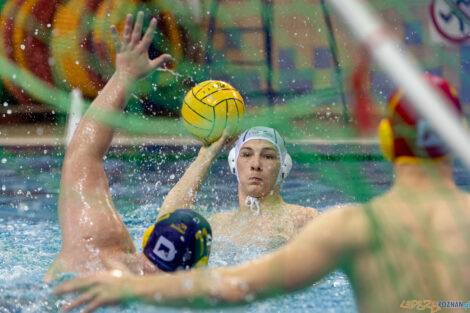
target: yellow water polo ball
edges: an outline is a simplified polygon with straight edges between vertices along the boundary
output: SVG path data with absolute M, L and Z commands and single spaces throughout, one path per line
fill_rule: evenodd
M 205 144 L 209 144 L 217 140 L 222 135 L 224 128 L 229 128 L 231 135 L 235 134 L 238 130 L 238 126 L 245 112 L 244 103 L 242 98 L 238 91 L 232 86 L 226 82 L 214 80 L 209 80 L 198 84 L 187 93 L 184 99 L 181 111 L 181 114 L 184 124 L 190 133 Z

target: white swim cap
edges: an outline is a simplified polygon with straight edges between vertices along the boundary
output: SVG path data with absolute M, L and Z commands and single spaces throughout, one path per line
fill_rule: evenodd
M 281 166 L 278 175 L 277 180 L 275 185 L 280 185 L 289 173 L 292 167 L 292 160 L 285 147 L 284 140 L 276 130 L 272 128 L 260 126 L 250 128 L 250 129 L 241 134 L 236 143 L 234 148 L 232 148 L 229 154 L 228 160 L 231 172 L 237 176 L 237 180 L 240 181 L 238 174 L 237 161 L 241 147 L 247 142 L 251 140 L 258 139 L 266 140 L 276 146 L 278 152 L 280 157 L 280 162 Z

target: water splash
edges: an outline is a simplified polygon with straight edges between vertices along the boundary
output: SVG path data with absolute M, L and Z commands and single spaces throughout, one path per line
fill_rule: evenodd
M 157 71 L 163 72 L 167 72 L 171 74 L 177 78 L 177 80 L 180 78 L 185 79 L 185 75 L 184 77 L 183 75 L 179 73 L 174 71 L 174 70 L 167 68 L 157 68 Z

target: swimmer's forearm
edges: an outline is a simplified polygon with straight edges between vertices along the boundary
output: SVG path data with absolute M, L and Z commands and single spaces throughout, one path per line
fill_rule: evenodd
M 111 31 L 116 47 L 116 71 L 100 93 L 95 99 L 79 125 L 68 149 L 81 151 L 77 157 L 88 157 L 90 161 L 101 160 L 109 146 L 112 139 L 115 118 L 125 106 L 129 98 L 133 83 L 137 80 L 144 77 L 171 59 L 170 55 L 164 54 L 154 59 L 149 58 L 148 51 L 158 21 L 153 17 L 143 37 L 142 34 L 144 12 L 139 11 L 135 24 L 132 23 L 132 15 L 127 15 L 122 38 L 119 37 L 116 27 L 112 26 Z
M 197 307 L 201 307 L 227 306 L 227 303 L 233 304 L 242 303 L 247 299 L 240 297 L 239 287 L 235 282 L 227 277 L 222 278 L 217 270 L 206 270 L 182 271 L 171 275 L 141 276 L 135 281 L 129 289 L 129 298 L 139 301 L 144 301 L 152 304 L 179 307 L 184 306 Z
M 129 98 L 129 94 L 134 82 L 135 81 L 121 73 L 116 72 L 111 78 L 100 93 L 91 104 L 84 117 L 80 122 L 75 132 L 68 149 L 76 154 L 79 150 L 83 152 L 84 157 L 90 157 L 101 160 L 108 148 L 113 137 L 113 129 L 110 124 L 111 119 L 113 113 L 117 114 L 124 108 Z
M 197 193 L 199 190 L 213 162 L 216 155 L 210 153 L 203 149 L 202 148 L 196 159 L 188 168 L 184 174 L 168 194 L 165 199 L 159 211 L 159 216 L 173 211 L 180 208 L 190 208 L 195 202 Z
M 136 79 L 124 72 L 116 71 L 105 86 L 100 93 L 91 104 L 91 108 L 99 108 L 110 111 L 121 111 L 126 105 L 129 98 L 132 87 L 136 80 Z
M 173 275 L 162 275 L 140 276 L 130 289 L 131 296 L 134 296 L 136 300 L 144 301 L 153 304 L 179 306 L 184 305 L 204 295 L 203 287 L 198 285 L 194 285 L 194 281 L 200 281 L 195 277 L 198 276 L 201 280 L 201 272 L 194 273 L 185 271 L 186 272 L 179 272 Z
M 170 275 L 140 276 L 129 290 L 130 298 L 158 305 L 173 306 L 179 307 L 183 306 L 198 307 L 214 307 L 243 304 L 256 299 L 270 297 L 289 290 L 282 288 L 282 280 L 277 279 L 275 274 L 270 267 L 262 269 L 250 262 L 240 266 L 234 267 L 184 271 Z
M 191 164 L 182 177 L 169 193 L 162 205 L 159 212 L 159 216 L 173 211 L 180 208 L 190 208 L 195 202 L 197 193 L 199 190 L 214 160 L 222 148 L 229 134 L 228 131 L 224 131 L 220 138 L 209 146 L 205 146 L 201 148 L 195 161 Z

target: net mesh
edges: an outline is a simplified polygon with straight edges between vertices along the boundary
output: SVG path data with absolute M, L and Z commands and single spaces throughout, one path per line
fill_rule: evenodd
M 293 0 L 265 1 L 244 0 L 236 1 L 147 1 L 87 0 L 76 6 L 74 1 L 56 1 L 48 16 L 39 15 L 47 1 L 0 0 L 1 9 L 0 40 L 0 73 L 3 78 L 2 90 L 3 118 L 8 119 L 7 110 L 16 107 L 31 108 L 30 103 L 48 108 L 59 114 L 66 114 L 70 108 L 70 89 L 79 87 L 90 102 L 108 78 L 113 69 L 114 51 L 108 28 L 110 24 L 116 24 L 121 32 L 125 14 L 145 10 L 147 25 L 151 15 L 160 17 L 157 34 L 150 51 L 151 57 L 170 51 L 177 59 L 176 73 L 158 71 L 137 85 L 126 113 L 97 115 L 101 120 L 133 134 L 176 136 L 187 133 L 178 117 L 184 95 L 194 83 L 209 79 L 225 80 L 237 88 L 244 97 L 247 110 L 241 129 L 259 125 L 274 127 L 289 140 L 316 139 L 330 140 L 355 138 L 359 135 L 371 135 L 384 111 L 387 99 L 394 86 L 385 73 L 368 60 L 368 56 L 330 8 L 322 2 Z M 460 232 L 450 241 L 445 230 L 436 228 L 436 217 L 427 215 L 425 208 L 430 202 L 415 194 L 402 192 L 399 200 L 415 208 L 414 213 L 399 220 L 388 220 L 388 215 L 370 205 L 363 208 L 374 234 L 370 249 L 376 253 L 376 261 L 370 269 L 386 278 L 372 277 L 373 282 L 360 282 L 365 277 L 352 269 L 357 265 L 347 260 L 343 266 L 349 273 L 359 295 L 371 292 L 366 286 L 382 283 L 390 284 L 382 290 L 393 291 L 389 297 L 396 297 L 397 309 L 402 300 L 420 300 L 423 295 L 448 297 L 434 300 L 464 300 L 466 288 L 465 268 L 468 264 L 469 221 L 461 195 L 450 195 L 437 187 L 435 199 L 444 199 L 442 206 L 446 212 L 441 218 L 454 224 Z M 470 36 L 470 21 L 465 13 L 470 10 L 469 1 L 445 1 L 413 0 L 403 1 L 368 1 L 377 14 L 385 20 L 396 39 L 415 56 L 423 69 L 446 77 L 456 88 L 464 105 L 469 102 L 470 47 L 463 41 Z M 355 152 L 325 153 L 321 149 L 293 154 L 294 161 L 308 163 L 323 162 L 319 172 L 321 179 L 350 195 L 354 201 L 365 202 L 377 194 L 376 186 L 358 164 L 357 160 L 382 160 L 379 151 L 359 148 Z M 425 276 L 413 277 L 419 281 L 407 282 L 401 273 L 411 268 Z M 434 173 L 431 177 L 439 187 L 439 173 Z M 391 237 L 394 245 L 403 249 L 388 249 Z M 35 67 L 37 63 L 50 65 L 42 68 Z M 433 13 L 433 5 L 441 8 Z M 452 240 L 459 243 L 450 247 Z
M 124 18 L 128 12 L 145 11 L 147 23 L 152 15 L 161 19 L 149 54 L 152 58 L 163 52 L 171 52 L 177 60 L 174 75 L 169 72 L 157 72 L 139 83 L 128 107 L 128 112 L 136 112 L 125 117 L 136 122 L 126 129 L 131 132 L 141 131 L 135 124 L 151 124 L 151 134 L 174 135 L 186 133 L 181 124 L 168 127 L 174 120 L 165 123 L 166 117 L 177 117 L 185 93 L 195 83 L 208 79 L 226 80 L 234 85 L 244 97 L 249 112 L 242 128 L 258 124 L 276 127 L 289 138 L 317 137 L 326 139 L 357 136 L 355 125 L 374 124 L 394 86 L 383 71 L 367 61 L 368 58 L 338 17 L 322 1 L 188 1 L 130 2 L 113 0 L 87 1 L 76 7 L 73 2 L 51 2 L 37 1 L 2 1 L 2 24 L 1 49 L 3 61 L 11 64 L 2 66 L 3 88 L 3 102 L 10 106 L 23 106 L 31 102 L 46 105 L 58 112 L 67 112 L 71 102 L 67 94 L 73 88 L 79 88 L 91 101 L 112 72 L 115 53 L 108 26 L 115 23 L 121 32 Z M 461 9 L 445 12 L 449 27 L 442 21 L 434 22 L 430 9 L 431 1 L 410 1 L 403 3 L 388 1 L 370 1 L 377 14 L 384 18 L 395 38 L 416 56 L 423 69 L 446 77 L 457 89 L 463 102 L 469 102 L 466 89 L 468 50 L 466 45 L 450 40 L 445 35 L 467 37 L 468 19 L 458 12 L 465 12 L 466 2 L 457 0 L 456 6 Z M 360 105 L 356 99 L 369 95 L 370 121 L 361 121 L 355 107 Z M 161 116 L 157 125 L 149 117 Z M 39 14 L 47 8 L 47 16 Z M 38 68 L 37 64 L 49 65 Z

